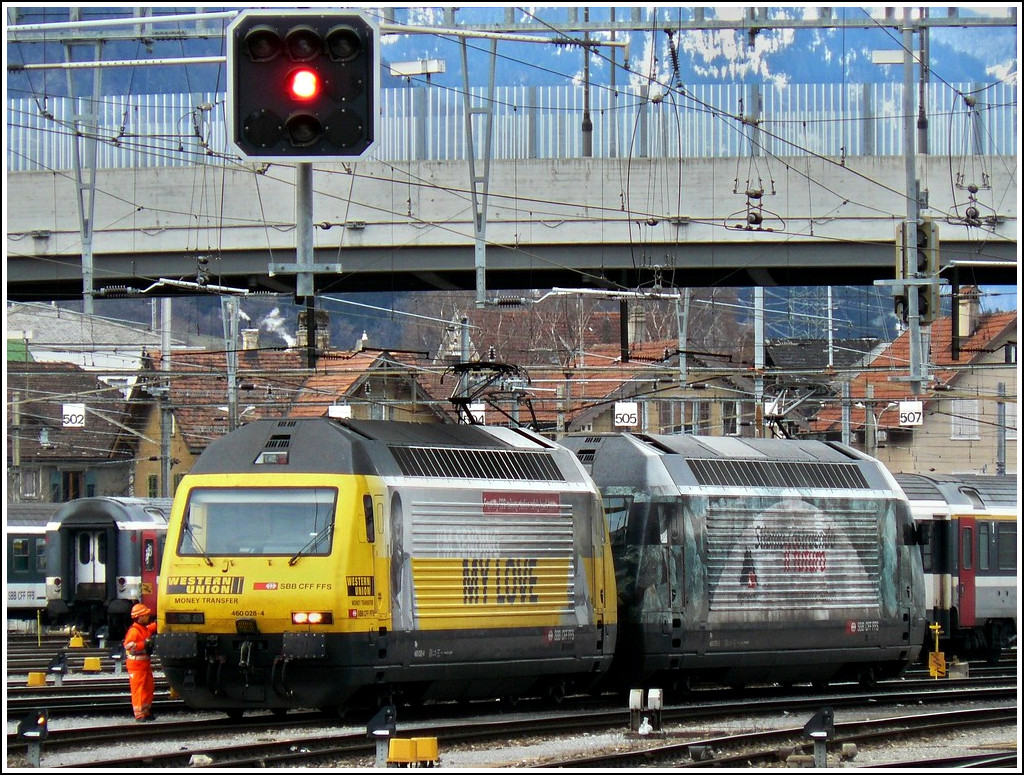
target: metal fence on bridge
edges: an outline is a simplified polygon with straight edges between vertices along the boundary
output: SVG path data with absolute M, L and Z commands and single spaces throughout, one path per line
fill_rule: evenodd
M 785 87 L 741 84 L 688 86 L 654 101 L 630 88 L 592 87 L 589 108 L 593 124 L 592 153 L 594 157 L 741 157 L 755 155 L 798 156 L 894 156 L 903 154 L 902 83 L 865 84 L 790 84 Z M 8 99 L 7 171 L 65 170 L 75 167 L 74 120 L 92 112 L 98 137 L 96 168 L 117 168 L 201 165 L 239 158 L 226 142 L 224 93 L 108 96 L 94 107 L 86 100 L 47 97 Z M 490 99 L 483 88 L 472 90 L 472 106 L 492 105 L 494 125 L 492 159 L 561 159 L 583 157 L 584 89 L 572 85 L 555 87 L 499 87 Z M 956 158 L 1017 154 L 1017 95 L 1015 85 L 928 84 L 928 153 Z M 452 161 L 466 158 L 465 100 L 461 90 L 433 86 L 382 89 L 380 141 L 370 157 L 389 162 L 420 160 Z

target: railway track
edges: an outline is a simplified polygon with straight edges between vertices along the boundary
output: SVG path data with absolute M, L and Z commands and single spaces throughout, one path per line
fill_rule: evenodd
M 175 719 L 174 714 L 161 716 L 155 724 L 106 726 L 93 729 L 52 729 L 44 747 L 49 756 L 63 761 L 88 762 L 89 766 L 109 769 L 136 766 L 183 767 L 191 764 L 195 755 L 219 767 L 312 766 L 366 766 L 366 758 L 375 756 L 375 743 L 367 738 L 365 728 L 346 726 L 339 720 L 330 720 L 319 714 L 291 714 L 281 718 L 268 713 L 246 718 L 245 723 L 230 723 L 226 717 Z M 726 693 L 710 693 L 719 699 L 696 700 L 687 706 L 670 707 L 663 710 L 662 725 L 685 724 L 689 728 L 698 723 L 784 712 L 800 718 L 827 704 L 837 712 L 855 713 L 860 708 L 909 706 L 918 707 L 961 702 L 1012 703 L 1016 698 L 1016 683 L 1007 681 L 1003 686 L 971 690 L 962 686 L 825 696 L 790 697 L 737 702 Z M 466 745 L 485 745 L 499 740 L 504 744 L 524 737 L 566 735 L 579 739 L 598 730 L 621 730 L 629 718 L 624 708 L 515 714 L 516 718 L 480 722 L 466 717 L 473 709 L 451 705 L 399 713 L 407 720 L 399 726 L 403 737 L 436 736 L 443 751 Z M 8 757 L 23 755 L 24 743 L 8 735 Z M 45 766 L 77 766 L 50 762 L 43 755 Z M 483 704 L 477 713 L 493 710 L 493 705 Z
M 537 765 L 542 768 L 569 767 L 587 769 L 633 767 L 764 767 L 782 762 L 802 764 L 814 759 L 815 744 L 805 735 L 803 726 L 742 733 L 711 738 L 674 741 L 637 750 L 615 750 L 584 757 L 576 756 L 558 757 Z M 1017 725 L 1017 708 L 1013 706 L 954 710 L 938 713 L 912 713 L 877 719 L 834 723 L 834 731 L 825 744 L 825 766 L 839 766 L 842 760 L 856 758 L 862 746 L 925 735 L 944 734 L 984 725 Z M 959 757 L 973 760 L 1011 759 L 1016 767 L 1016 751 Z M 904 761 L 901 766 L 924 766 L 924 762 Z M 949 764 L 952 759 L 945 759 L 943 765 Z
M 52 717 L 82 715 L 118 715 L 130 712 L 127 674 L 117 675 L 97 675 L 87 678 L 65 678 L 60 685 L 49 683 L 44 686 L 28 686 L 24 680 L 9 682 L 6 687 L 8 714 L 22 714 L 44 706 Z M 901 691 L 916 688 L 923 690 L 968 688 L 982 681 L 996 681 L 1015 678 L 1017 672 L 999 668 L 980 670 L 963 679 L 936 679 L 925 677 L 883 682 L 877 687 L 876 692 L 890 692 L 897 686 Z M 160 714 L 188 710 L 184 703 L 172 693 L 162 674 L 157 672 L 155 676 L 154 710 Z M 751 688 L 738 692 L 722 689 L 704 689 L 694 692 L 692 696 L 713 697 L 716 693 L 728 696 L 742 697 L 744 701 L 752 699 L 771 699 L 783 691 L 777 687 Z M 858 693 L 863 691 L 857 684 L 838 684 L 827 690 L 834 694 Z M 807 693 L 819 698 L 822 693 L 811 687 L 795 687 L 790 691 Z

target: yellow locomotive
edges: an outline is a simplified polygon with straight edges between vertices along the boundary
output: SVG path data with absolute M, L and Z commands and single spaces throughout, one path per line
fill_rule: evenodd
M 216 708 L 237 716 L 247 709 L 319 708 L 332 711 L 404 701 L 557 694 L 589 688 L 608 670 L 616 646 L 616 594 L 609 539 L 598 489 L 572 453 L 530 432 L 517 429 L 321 419 L 284 419 L 253 422 L 212 443 L 177 489 L 161 571 L 158 652 L 169 683 L 192 708 Z

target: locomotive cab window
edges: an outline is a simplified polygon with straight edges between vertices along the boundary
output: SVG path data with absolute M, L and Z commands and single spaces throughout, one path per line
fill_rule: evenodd
M 374 513 L 372 497 L 367 493 L 363 497 L 364 522 L 366 541 L 373 544 L 375 535 L 374 526 Z
M 289 556 L 295 561 L 304 556 L 324 556 L 330 554 L 337 498 L 337 489 L 322 487 L 296 488 L 254 488 L 196 489 L 191 492 L 178 541 L 178 555 L 203 557 L 244 555 Z
M 611 542 L 614 545 L 624 544 L 625 540 L 627 520 L 633 500 L 631 496 L 606 495 L 603 499 L 604 505 L 604 510 Z

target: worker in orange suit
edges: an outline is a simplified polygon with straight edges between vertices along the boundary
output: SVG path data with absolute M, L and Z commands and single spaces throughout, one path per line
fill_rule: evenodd
M 134 715 L 137 722 L 154 721 L 156 717 L 151 712 L 154 694 L 154 681 L 151 658 L 157 626 L 148 607 L 141 603 L 135 605 L 131 611 L 132 624 L 123 641 L 125 652 Z

